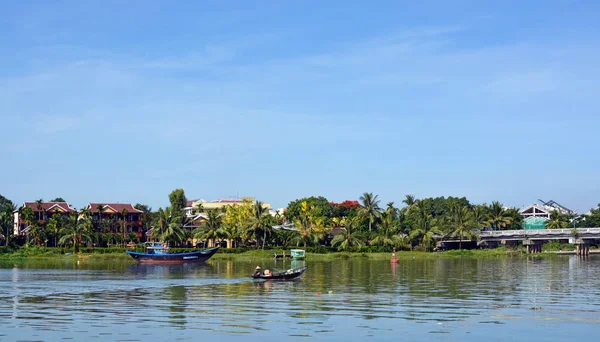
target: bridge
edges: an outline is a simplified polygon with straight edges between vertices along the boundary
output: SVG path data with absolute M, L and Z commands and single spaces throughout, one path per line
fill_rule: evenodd
M 496 243 L 502 241 L 522 241 L 529 253 L 536 253 L 541 252 L 541 246 L 545 240 L 568 240 L 573 239 L 576 247 L 576 254 L 581 255 L 589 255 L 589 245 L 595 240 L 600 240 L 600 228 L 571 228 L 569 229 L 547 229 L 525 230 L 511 230 L 483 231 L 479 232 L 480 242 L 492 242 Z

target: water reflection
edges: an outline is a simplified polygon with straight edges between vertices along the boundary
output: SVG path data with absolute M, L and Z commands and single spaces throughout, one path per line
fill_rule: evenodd
M 155 339 L 191 339 L 200 331 L 213 337 L 229 334 L 243 334 L 253 341 L 282 336 L 317 336 L 329 339 L 343 339 L 374 336 L 380 338 L 403 336 L 408 339 L 422 339 L 422 334 L 450 334 L 456 339 L 474 340 L 505 332 L 509 328 L 517 339 L 550 336 L 551 340 L 572 339 L 577 335 L 592 332 L 600 321 L 600 276 L 597 271 L 600 259 L 570 257 L 534 258 L 401 260 L 398 264 L 363 259 L 326 262 L 308 262 L 309 269 L 302 277 L 292 281 L 254 280 L 249 277 L 258 261 L 215 260 L 205 264 L 165 265 L 74 264 L 0 264 L 0 324 L 3 328 L 0 337 L 32 339 L 58 339 L 146 340 L 150 334 Z M 301 267 L 305 262 L 259 260 L 263 266 L 276 270 Z

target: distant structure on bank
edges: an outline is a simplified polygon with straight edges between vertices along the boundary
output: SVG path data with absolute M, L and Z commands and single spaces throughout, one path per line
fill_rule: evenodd
M 523 209 L 520 212 L 524 219 L 523 224 L 523 229 L 529 230 L 530 229 L 545 229 L 545 221 L 549 219 L 553 211 L 556 210 L 562 214 L 567 215 L 575 213 L 574 211 L 554 201 L 555 200 L 545 201 L 539 199 L 540 204 L 534 203 Z
M 248 202 L 254 203 L 257 201 L 252 197 L 243 197 L 240 199 L 236 198 L 232 199 L 223 199 L 208 201 L 202 199 L 188 200 L 184 209 L 187 216 L 187 221 L 184 227 L 190 230 L 200 227 L 202 223 L 208 219 L 207 212 L 215 210 L 224 210 L 227 206 L 239 205 Z M 274 216 L 274 212 L 271 208 L 270 203 L 263 203 L 262 206 L 270 213 Z

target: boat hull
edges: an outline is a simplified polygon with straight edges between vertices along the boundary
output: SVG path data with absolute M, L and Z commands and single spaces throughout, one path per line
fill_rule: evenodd
M 181 253 L 156 254 L 135 252 L 131 251 L 126 251 L 131 257 L 140 263 L 147 264 L 173 264 L 196 263 L 205 262 L 217 252 L 218 247 L 205 250 Z

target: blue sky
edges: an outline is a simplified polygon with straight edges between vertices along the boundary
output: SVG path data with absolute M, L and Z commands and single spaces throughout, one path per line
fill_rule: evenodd
M 383 204 L 394 200 L 398 205 L 405 196 L 467 196 L 474 204 L 499 200 L 506 205 L 521 207 L 543 198 L 583 212 L 600 202 L 600 158 L 598 154 L 600 55 L 600 2 L 588 1 L 134 1 L 58 1 L 4 1 L 0 13 L 0 146 L 1 152 L 0 193 L 16 202 L 61 196 L 78 208 L 90 202 L 141 202 L 157 208 L 168 204 L 168 193 L 182 187 L 189 198 L 215 199 L 236 196 L 252 196 L 280 207 L 302 196 L 322 195 L 333 201 L 358 198 L 364 191 L 378 194 Z

